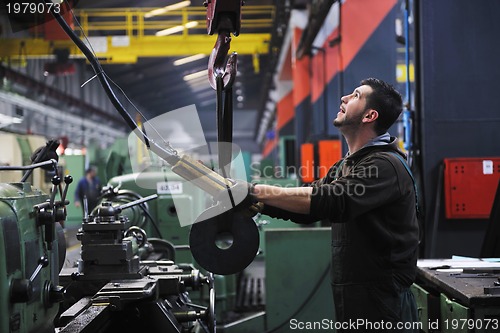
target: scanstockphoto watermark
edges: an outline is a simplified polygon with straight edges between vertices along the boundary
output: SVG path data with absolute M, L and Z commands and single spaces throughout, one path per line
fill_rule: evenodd
M 277 178 L 288 177 L 291 175 L 295 175 L 301 179 L 316 175 L 327 174 L 333 177 L 338 173 L 344 175 L 348 174 L 351 178 L 378 178 L 378 168 L 376 165 L 364 166 L 354 166 L 347 163 L 340 167 L 336 165 L 331 167 L 323 166 L 316 166 L 310 167 L 302 166 L 298 167 L 294 166 L 277 166 L 265 165 L 263 168 L 259 162 L 252 162 L 250 165 L 250 171 L 253 176 L 263 178 L 272 176 Z M 342 167 L 342 171 L 338 169 Z
M 393 330 L 394 332 L 405 330 L 422 330 L 423 326 L 421 322 L 402 322 L 378 321 L 371 321 L 364 319 L 351 320 L 342 322 L 329 319 L 323 319 L 319 321 L 300 321 L 297 319 L 291 319 L 289 323 L 289 329 L 296 331 L 325 330 L 354 330 L 367 331 L 380 330 L 389 331 Z

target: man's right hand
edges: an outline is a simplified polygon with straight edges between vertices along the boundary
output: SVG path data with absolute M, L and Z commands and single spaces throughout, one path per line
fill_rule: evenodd
M 253 216 L 258 213 L 262 210 L 262 204 L 258 202 L 255 198 L 253 194 L 253 185 L 245 181 L 238 180 L 236 181 L 231 180 L 232 185 L 228 186 L 230 187 L 218 193 L 214 198 L 222 207 L 228 210 L 233 209 L 246 213 L 248 212 L 248 215 Z

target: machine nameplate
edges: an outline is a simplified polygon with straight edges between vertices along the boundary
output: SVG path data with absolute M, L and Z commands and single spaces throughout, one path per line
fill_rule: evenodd
M 167 182 L 158 182 L 157 185 L 157 193 L 160 194 L 182 194 L 183 192 L 183 183 L 180 181 L 169 181 Z

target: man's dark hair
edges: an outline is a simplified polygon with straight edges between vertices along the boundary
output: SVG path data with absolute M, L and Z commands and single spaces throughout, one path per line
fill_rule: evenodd
M 366 78 L 359 83 L 362 85 L 367 85 L 371 87 L 373 91 L 367 98 L 367 108 L 378 110 L 378 117 L 375 123 L 375 131 L 380 135 L 386 132 L 389 128 L 398 118 L 402 111 L 402 98 L 399 92 L 391 85 L 381 80 L 374 78 Z
M 86 175 L 92 172 L 97 172 L 97 170 L 95 166 L 89 166 L 85 171 L 85 173 Z

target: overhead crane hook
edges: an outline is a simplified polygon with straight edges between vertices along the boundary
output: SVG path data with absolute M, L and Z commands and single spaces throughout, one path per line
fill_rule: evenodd
M 217 32 L 218 36 L 216 43 L 211 53 L 208 64 L 208 77 L 211 87 L 217 91 L 217 78 L 222 78 L 224 90 L 232 86 L 237 72 L 237 55 L 235 51 L 227 57 L 230 47 L 231 38 L 230 34 L 239 35 L 241 24 L 241 8 L 244 2 L 231 0 L 205 0 L 204 4 L 207 8 L 207 32 L 211 35 Z
M 210 55 L 208 65 L 208 79 L 211 86 L 214 90 L 217 90 L 217 84 L 216 82 L 218 77 L 222 78 L 224 91 L 228 87 L 232 87 L 232 85 L 236 76 L 237 68 L 237 53 L 233 52 L 228 58 L 227 56 L 230 46 L 231 37 L 229 32 L 225 31 L 219 33 L 216 43 Z

